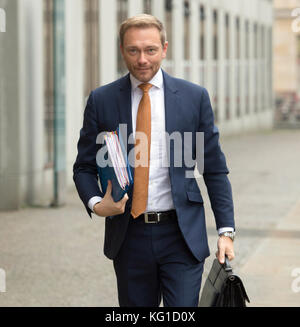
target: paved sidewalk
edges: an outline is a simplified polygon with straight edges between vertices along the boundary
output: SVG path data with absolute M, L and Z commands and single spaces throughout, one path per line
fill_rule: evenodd
M 247 282 L 247 286 L 249 290 L 249 295 L 252 300 L 251 306 L 278 306 L 282 307 L 289 306 L 300 306 L 300 218 L 300 198 L 298 203 L 280 223 L 270 233 L 263 241 L 239 272 L 244 275 Z
M 258 134 L 243 135 L 237 138 L 233 137 L 224 139 L 222 143 L 227 159 L 230 170 L 229 176 L 232 184 L 235 207 L 235 215 L 237 231 L 237 237 L 235 243 L 235 251 L 236 257 L 232 263 L 235 272 L 242 278 L 251 302 L 249 306 L 300 306 L 300 292 L 296 293 L 291 287 L 293 282 L 300 289 L 300 278 L 292 277 L 292 270 L 300 276 L 300 189 L 299 185 L 300 175 L 300 130 L 277 130 L 262 132 Z M 204 274 L 204 279 L 210 269 L 216 248 L 217 237 L 215 235 L 213 217 L 206 197 L 207 220 L 211 255 L 206 262 Z
M 236 257 L 232 264 L 235 272 L 241 276 L 245 284 L 252 306 L 300 306 L 300 293 L 295 292 L 300 286 L 296 279 L 300 274 L 300 191 L 299 183 L 300 177 L 300 130 L 282 131 L 276 130 L 224 138 L 220 141 L 227 158 L 234 197 L 237 233 L 235 244 Z M 89 218 L 74 189 L 68 195 L 66 207 L 58 208 L 26 208 L 19 211 L 7 212 L 0 212 L 0 267 L 6 271 L 6 293 L 0 293 L 0 306 L 118 306 L 116 284 L 112 263 L 103 254 L 104 219 L 100 217 Z M 214 221 L 205 187 L 201 179 L 199 183 L 204 198 L 211 255 L 205 262 L 204 280 L 210 268 L 216 248 L 217 235 Z M 299 275 L 292 277 L 292 272 Z

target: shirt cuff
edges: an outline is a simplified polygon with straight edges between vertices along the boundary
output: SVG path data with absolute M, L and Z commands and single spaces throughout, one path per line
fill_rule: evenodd
M 225 232 L 233 232 L 234 230 L 234 228 L 230 227 L 223 227 L 218 229 L 218 233 L 219 235 Z
M 102 198 L 103 197 L 95 196 L 91 198 L 88 202 L 88 206 L 91 211 L 94 212 L 93 209 L 94 205 L 97 203 L 101 202 Z

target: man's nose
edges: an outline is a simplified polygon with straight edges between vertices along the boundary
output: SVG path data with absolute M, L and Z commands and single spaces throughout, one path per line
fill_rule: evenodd
M 141 51 L 139 56 L 138 61 L 140 64 L 145 64 L 147 61 L 145 54 L 143 51 Z

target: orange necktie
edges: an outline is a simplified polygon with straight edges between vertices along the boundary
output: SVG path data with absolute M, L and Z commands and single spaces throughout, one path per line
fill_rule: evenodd
M 135 164 L 134 175 L 134 180 L 133 193 L 131 214 L 135 219 L 141 214 L 145 212 L 147 206 L 148 194 L 149 172 L 150 155 L 151 135 L 151 106 L 150 97 L 148 92 L 152 85 L 153 84 L 145 83 L 138 86 L 143 91 L 143 95 L 141 100 L 139 104 L 137 116 L 136 127 L 136 132 L 142 132 L 147 137 L 148 143 L 147 145 L 140 144 L 146 138 L 136 138 L 135 150 L 139 144 L 139 147 L 143 151 L 148 150 L 147 154 L 147 158 L 148 162 L 145 164 L 137 166 Z M 136 159 L 140 159 L 140 152 L 134 155 Z

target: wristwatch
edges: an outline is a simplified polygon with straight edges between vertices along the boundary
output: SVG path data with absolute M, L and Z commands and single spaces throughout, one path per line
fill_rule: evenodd
M 231 231 L 227 231 L 225 232 L 220 234 L 219 236 L 225 236 L 231 238 L 232 241 L 234 241 L 235 235 L 235 231 L 229 232 Z

